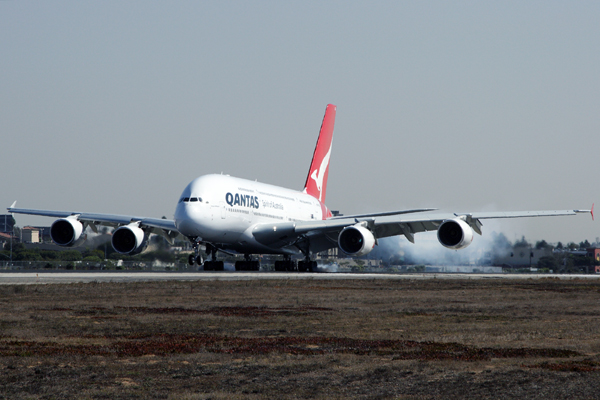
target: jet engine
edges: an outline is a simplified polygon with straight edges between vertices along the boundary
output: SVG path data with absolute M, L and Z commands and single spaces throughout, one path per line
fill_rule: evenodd
M 57 245 L 70 247 L 78 245 L 85 241 L 85 235 L 83 235 L 83 224 L 75 218 L 68 217 L 70 218 L 62 218 L 55 221 L 51 226 L 50 231 L 50 235 L 52 239 Z
M 121 254 L 132 255 L 141 253 L 147 246 L 148 242 L 148 236 L 144 231 L 135 224 L 131 224 L 126 226 L 122 226 L 118 228 L 113 232 L 111 242 L 115 251 Z
M 360 256 L 365 255 L 372 251 L 376 241 L 374 236 L 371 231 L 359 224 L 352 226 L 348 226 L 341 231 L 338 237 L 338 244 L 340 249 L 345 253 L 352 256 Z
M 473 239 L 473 230 L 463 219 L 452 219 L 448 220 L 445 220 L 438 228 L 437 234 L 439 242 L 445 247 L 456 250 L 465 248 L 470 245 Z

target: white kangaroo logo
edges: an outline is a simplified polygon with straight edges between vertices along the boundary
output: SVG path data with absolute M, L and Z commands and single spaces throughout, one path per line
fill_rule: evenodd
M 329 163 L 331 151 L 331 145 L 329 150 L 323 159 L 319 168 L 314 170 L 312 174 L 311 173 L 311 178 L 315 181 L 317 188 L 319 192 L 319 201 L 323 200 L 322 199 L 322 188 L 324 176 Z

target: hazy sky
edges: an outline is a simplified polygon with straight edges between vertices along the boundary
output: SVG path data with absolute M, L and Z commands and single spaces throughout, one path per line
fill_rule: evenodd
M 599 203 L 600 57 L 600 2 L 531 1 L 473 2 L 233 1 L 143 1 L 72 2 L 0 1 L 0 134 L 3 141 L 0 204 L 7 207 L 16 199 L 20 207 L 172 217 L 179 195 L 188 182 L 200 175 L 219 172 L 297 189 L 303 186 L 326 104 L 338 105 L 327 195 L 328 207 L 347 214 L 433 206 L 447 212 L 589 208 L 594 201 Z M 511 241 L 524 235 L 530 240 L 569 241 L 595 240 L 600 234 L 600 222 L 593 223 L 588 215 L 485 224 L 484 231 L 503 231 Z M 17 216 L 17 224 L 51 225 L 51 219 Z

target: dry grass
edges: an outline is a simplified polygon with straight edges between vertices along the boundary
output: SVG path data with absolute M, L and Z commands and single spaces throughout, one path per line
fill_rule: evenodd
M 0 286 L 0 398 L 162 398 L 166 399 L 369 398 L 599 398 L 600 382 L 600 284 L 588 281 L 561 281 L 548 279 L 531 281 L 476 280 L 320 281 L 307 280 L 116 283 L 16 286 Z

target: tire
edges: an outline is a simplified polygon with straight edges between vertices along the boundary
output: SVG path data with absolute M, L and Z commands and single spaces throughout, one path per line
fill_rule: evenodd
M 283 261 L 275 261 L 274 267 L 275 269 L 275 271 L 280 272 L 285 270 L 283 263 Z
M 306 272 L 306 265 L 304 261 L 299 261 L 298 264 L 298 271 L 301 272 Z

